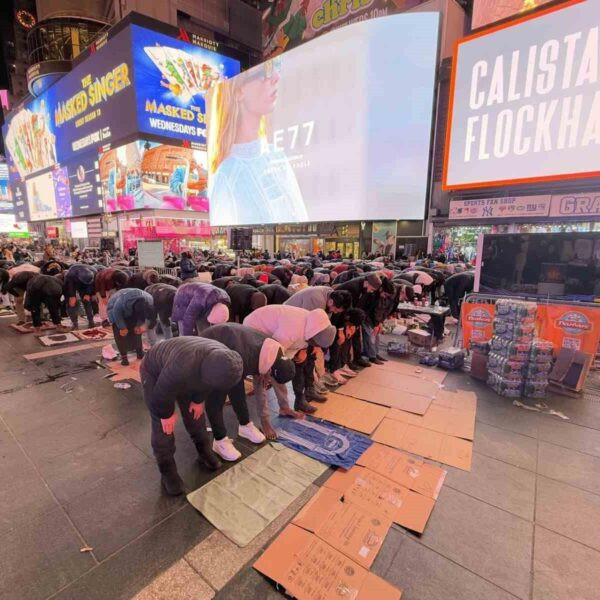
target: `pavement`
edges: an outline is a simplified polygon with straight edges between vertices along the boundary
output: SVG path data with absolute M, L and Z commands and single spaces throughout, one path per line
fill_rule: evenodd
M 253 560 L 331 473 L 331 469 L 244 550 L 234 546 L 182 498 L 168 498 L 161 490 L 150 446 L 149 418 L 138 383 L 125 390 L 115 389 L 96 362 L 100 352 L 95 348 L 28 362 L 22 355 L 45 350 L 31 335 L 19 335 L 8 328 L 11 319 L 1 318 L 0 327 L 0 599 L 104 599 L 273 599 L 283 597 L 269 581 L 251 568 Z M 600 587 L 600 397 L 591 392 L 581 399 L 553 396 L 546 403 L 569 416 L 569 420 L 519 409 L 464 373 L 451 373 L 445 384 L 477 392 L 478 402 L 473 467 L 469 473 L 445 466 L 449 473 L 424 534 L 420 537 L 394 525 L 371 570 L 404 590 L 404 600 L 598 600 Z M 179 423 L 176 460 L 187 489 L 196 489 L 216 475 L 200 469 L 192 443 Z M 237 423 L 229 407 L 225 408 L 230 437 L 234 437 Z M 257 449 L 251 443 L 235 441 L 245 457 Z

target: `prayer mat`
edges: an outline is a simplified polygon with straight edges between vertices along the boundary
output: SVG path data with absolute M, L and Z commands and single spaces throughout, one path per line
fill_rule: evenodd
M 287 417 L 277 417 L 271 420 L 278 436 L 278 441 L 290 448 L 327 464 L 348 469 L 354 465 L 358 459 L 373 443 L 369 438 L 364 435 L 330 423 L 315 420 L 308 417 L 304 419 L 294 419 Z
M 246 546 L 291 504 L 318 477 L 327 470 L 327 466 L 302 454 L 277 444 L 269 444 L 258 450 L 205 485 L 187 495 L 188 501 L 212 523 L 222 533 L 240 547 Z
M 16 331 L 22 334 L 32 333 L 34 330 L 33 323 L 29 322 L 24 325 L 11 324 L 10 327 Z M 42 330 L 50 330 L 57 329 L 55 325 L 49 322 L 44 322 L 41 327 Z
M 50 347 L 51 346 L 59 345 L 67 343 L 78 342 L 80 341 L 76 336 L 71 333 L 64 333 L 60 334 L 52 334 L 44 336 L 39 337 L 38 339 L 42 345 Z

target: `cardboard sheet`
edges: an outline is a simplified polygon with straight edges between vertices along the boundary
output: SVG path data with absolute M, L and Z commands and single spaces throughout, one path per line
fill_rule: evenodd
M 434 460 L 470 472 L 472 456 L 472 442 L 391 419 L 386 417 L 372 436 L 373 441 L 377 442 Z
M 111 381 L 116 382 L 130 379 L 141 383 L 141 379 L 140 370 L 141 360 L 134 359 L 130 359 L 130 363 L 129 366 L 123 366 L 117 361 L 107 363 L 108 368 L 115 374 L 110 379 Z
M 357 464 L 368 468 L 403 486 L 435 500 L 438 496 L 446 476 L 447 472 L 436 466 L 414 458 L 394 448 L 380 444 L 375 443 L 358 459 Z
M 301 600 L 337 600 L 341 598 L 349 600 L 400 600 L 402 592 L 367 570 L 313 534 L 295 525 L 289 524 L 253 565 L 255 569 L 284 587 L 289 595 Z
M 65 347 L 22 355 L 27 360 L 34 360 L 75 352 L 82 352 L 80 351 L 101 347 L 104 342 L 94 342 L 96 343 L 85 344 L 81 344 L 74 346 Z
M 370 568 L 383 544 L 386 536 L 392 524 L 392 518 L 379 506 L 370 508 L 348 501 L 341 502 L 341 494 L 338 490 L 322 487 L 293 519 L 292 523 L 301 527 L 314 534 L 365 568 Z
M 411 490 L 367 468 L 358 465 L 347 471 L 338 470 L 322 485 L 343 495 L 344 503 L 354 504 L 364 510 L 378 515 L 382 515 L 396 523 L 415 532 L 422 533 L 430 516 L 435 504 L 435 500 Z
M 465 411 L 452 409 L 447 406 L 439 406 L 434 400 L 425 414 L 426 415 L 418 415 L 393 408 L 389 409 L 388 418 L 425 428 L 426 429 L 469 440 L 474 440 L 475 418 L 475 412 L 469 410 Z
M 318 477 L 328 468 L 323 464 L 292 450 L 279 446 L 280 450 L 268 444 L 232 467 L 205 485 L 186 496 L 189 502 L 226 536 L 239 546 L 245 546 L 280 514 Z
M 367 434 L 372 434 L 381 421 L 388 414 L 388 408 L 381 406 L 352 397 L 330 392 L 327 396 L 327 402 L 322 404 L 316 404 L 312 405 L 318 410 L 312 416 Z
M 372 444 L 371 440 L 364 435 L 324 421 L 317 421 L 308 417 L 302 420 L 285 417 L 276 417 L 272 419 L 272 424 L 278 434 L 278 441 L 290 448 L 327 464 L 348 469 L 353 466 L 362 453 Z
M 433 403 L 439 406 L 444 406 L 456 410 L 476 412 L 477 404 L 477 397 L 475 393 L 463 390 L 450 391 L 448 390 L 440 389 L 435 395 Z
M 411 394 L 432 398 L 440 389 L 440 384 L 429 380 L 423 379 L 397 372 L 383 369 L 367 368 L 362 371 L 357 377 L 346 385 L 346 387 L 353 383 L 354 381 L 367 382 L 371 384 L 385 387 Z
M 65 344 L 67 343 L 80 342 L 80 339 L 71 333 L 67 333 L 59 334 L 52 334 L 44 336 L 39 337 L 38 339 L 41 344 L 48 347 Z
M 396 360 L 390 358 L 389 360 L 382 365 L 375 365 L 371 368 L 376 371 L 378 370 L 391 371 L 414 377 L 421 379 L 425 379 L 440 384 L 445 380 L 447 372 L 442 370 L 429 367 Z
M 353 397 L 379 405 L 396 408 L 419 414 L 425 414 L 432 401 L 432 398 L 420 395 L 416 395 L 395 389 L 374 384 L 367 380 L 358 377 L 338 388 L 338 393 L 344 395 Z

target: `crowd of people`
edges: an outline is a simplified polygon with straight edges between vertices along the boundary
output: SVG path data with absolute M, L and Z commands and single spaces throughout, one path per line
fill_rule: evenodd
M 41 335 L 45 309 L 57 332 L 69 331 L 62 320 L 69 317 L 72 329 L 77 329 L 82 315 L 90 328 L 100 323 L 112 327 L 122 366 L 128 366 L 130 352 L 142 360 L 140 369 L 144 398 L 152 418 L 152 445 L 163 484 L 168 494 L 177 495 L 184 491 L 176 468 L 174 430 L 178 403 L 182 421 L 195 444 L 202 464 L 211 469 L 219 469 L 222 460 L 235 462 L 241 455 L 224 428 L 223 409 L 228 396 L 239 423 L 238 435 L 257 444 L 276 438 L 265 390 L 272 386 L 282 417 L 301 418 L 316 411 L 313 403 L 326 402 L 328 392 L 347 382 L 361 370 L 387 360 L 379 353 L 379 339 L 384 323 L 398 311 L 399 302 L 449 303 L 453 316 L 457 316 L 461 297 L 473 288 L 473 273 L 466 265 L 444 265 L 429 258 L 415 263 L 379 259 L 354 261 L 333 257 L 307 256 L 293 260 L 262 255 L 234 262 L 224 257 L 184 252 L 180 257 L 166 257 L 178 275 L 160 273 L 154 269 L 131 269 L 136 256 L 86 255 L 75 252 L 57 254 L 52 247 L 46 247 L 42 260 L 34 261 L 30 250 L 14 246 L 3 249 L 0 271 L 1 292 L 9 298 L 21 326 L 30 318 L 35 332 Z M 251 379 L 262 428 L 255 427 L 249 416 L 246 383 Z M 206 415 L 213 433 L 212 445 L 206 433 Z M 144 352 L 143 335 L 151 348 Z

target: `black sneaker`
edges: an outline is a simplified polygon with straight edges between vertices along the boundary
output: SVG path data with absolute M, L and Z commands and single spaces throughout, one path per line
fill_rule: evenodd
M 163 464 L 159 464 L 159 470 L 161 473 L 161 483 L 168 495 L 172 496 L 176 496 L 180 495 L 184 492 L 182 482 L 178 474 L 174 461 Z
M 309 414 L 315 413 L 317 409 L 309 404 L 304 398 L 300 398 L 295 400 L 294 406 L 294 410 L 302 412 Z
M 124 366 L 129 366 L 130 363 L 129 362 L 127 356 L 125 356 L 121 358 L 121 365 Z
M 364 368 L 369 367 L 372 365 L 367 361 L 365 361 L 362 357 L 354 360 L 353 365 L 357 366 L 359 368 Z
M 198 453 L 198 459 L 201 464 L 208 469 L 212 471 L 218 470 L 223 465 L 217 454 L 212 451 L 207 445 L 207 447 L 196 445 Z
M 323 403 L 327 401 L 327 395 L 320 393 L 314 388 L 306 388 L 305 392 L 305 396 L 309 401 L 313 400 L 316 402 Z
M 372 358 L 370 358 L 369 361 L 373 364 L 381 365 L 385 363 L 384 362 L 378 358 L 376 357 Z

